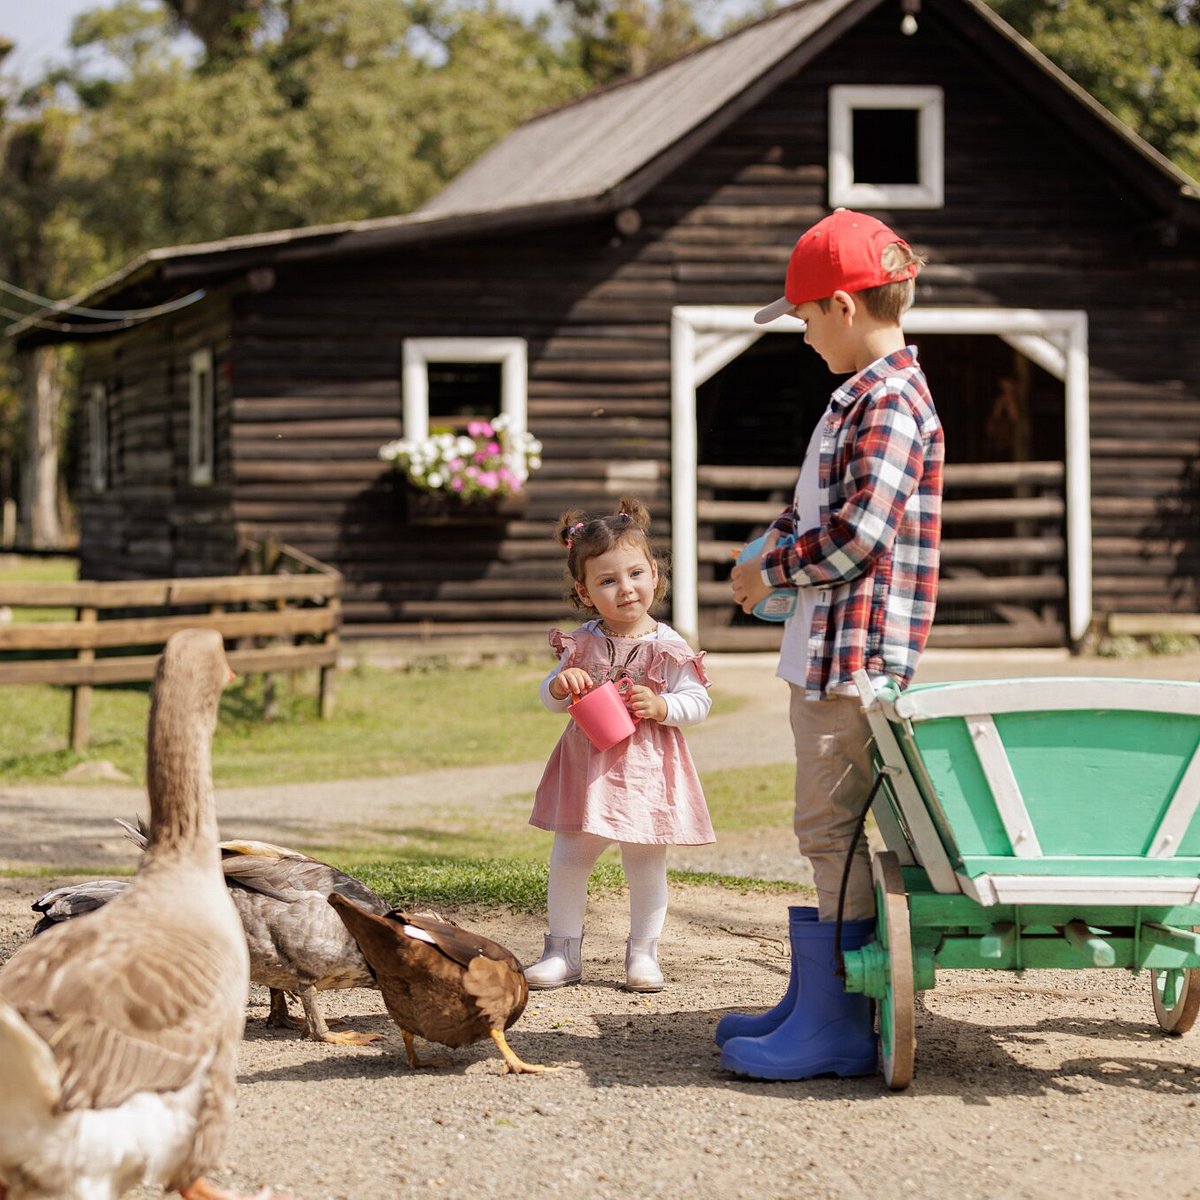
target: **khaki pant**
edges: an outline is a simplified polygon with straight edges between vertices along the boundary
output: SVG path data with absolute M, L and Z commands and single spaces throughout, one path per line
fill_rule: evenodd
M 811 861 L 818 898 L 820 920 L 836 920 L 839 893 L 846 857 L 856 824 L 873 781 L 872 735 L 858 696 L 832 696 L 819 700 L 806 700 L 803 687 L 791 685 L 790 715 L 797 762 L 796 775 L 794 828 L 801 853 Z M 867 918 L 876 913 L 865 830 L 857 845 L 847 887 L 843 915 L 848 920 Z

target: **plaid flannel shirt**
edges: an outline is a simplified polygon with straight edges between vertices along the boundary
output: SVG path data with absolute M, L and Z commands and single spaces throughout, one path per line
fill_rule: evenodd
M 902 687 L 910 682 L 934 618 L 939 562 L 944 435 L 914 348 L 909 346 L 873 363 L 833 393 L 820 440 L 819 477 L 821 527 L 796 531 L 794 510 L 785 511 L 771 527 L 783 534 L 798 533 L 795 543 L 762 556 L 762 575 L 773 586 L 815 586 L 819 592 L 808 644 L 807 695 L 817 697 L 851 682 L 854 670 L 864 668 L 873 676 L 890 676 Z

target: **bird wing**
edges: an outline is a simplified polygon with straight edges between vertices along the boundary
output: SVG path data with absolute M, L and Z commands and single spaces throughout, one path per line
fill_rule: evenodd
M 442 952 L 465 968 L 474 960 L 481 956 L 505 965 L 518 972 L 522 970 L 520 962 L 507 948 L 480 934 L 466 929 L 451 922 L 415 914 L 399 909 L 393 909 L 387 916 L 406 925 L 414 926 L 427 933 Z
M 182 1086 L 211 1059 L 218 1045 L 230 1035 L 231 1011 L 225 981 L 237 977 L 221 947 L 181 927 L 102 921 L 110 906 L 88 920 L 64 924 L 22 947 L 0 971 L 0 992 L 50 1048 L 62 1077 L 62 1103 L 64 1108 L 113 1108 L 138 1091 L 170 1091 Z M 235 1016 L 240 1022 L 243 1012 L 239 995 Z
M 291 902 L 313 893 L 326 897 L 334 890 L 379 915 L 388 912 L 388 905 L 365 884 L 326 863 L 304 856 L 270 857 L 251 852 L 231 852 L 225 849 L 222 865 L 228 886 L 239 886 L 271 896 L 276 899 Z
M 45 893 L 30 904 L 33 911 L 42 914 L 32 932 L 36 935 L 55 925 L 102 907 L 129 886 L 130 879 L 100 879 L 69 885 Z
M 507 963 L 483 956 L 477 956 L 464 973 L 462 983 L 463 991 L 474 999 L 479 1010 L 486 1017 L 490 1029 L 506 1029 L 516 1021 L 524 1010 L 528 997 L 528 986 L 523 973 L 519 968 L 515 970 Z

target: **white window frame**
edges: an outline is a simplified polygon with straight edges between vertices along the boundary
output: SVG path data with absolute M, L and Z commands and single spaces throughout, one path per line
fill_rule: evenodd
M 216 393 L 212 349 L 203 349 L 191 354 L 189 377 L 189 478 L 192 485 L 207 486 L 213 484 L 215 452 L 215 405 Z
M 410 441 L 429 436 L 429 364 L 434 363 L 499 363 L 501 367 L 500 411 L 508 417 L 511 432 L 516 436 L 527 431 L 527 351 L 525 339 L 517 338 L 412 338 L 403 340 L 403 437 Z
M 944 92 L 939 86 L 835 85 L 830 88 L 828 108 L 829 132 L 829 202 L 831 207 L 914 209 L 942 208 L 944 201 Z M 854 178 L 853 114 L 856 110 L 869 109 L 912 109 L 918 114 L 918 184 L 886 184 L 857 182 Z
M 88 474 L 91 491 L 96 494 L 107 492 L 109 485 L 109 458 L 110 432 L 108 408 L 109 393 L 105 383 L 92 383 L 88 393 L 87 404 Z

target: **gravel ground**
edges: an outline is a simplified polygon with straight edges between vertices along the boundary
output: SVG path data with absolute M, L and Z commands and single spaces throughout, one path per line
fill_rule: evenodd
M 1200 1033 L 1173 1039 L 1157 1032 L 1146 979 L 1119 972 L 946 972 L 917 1005 L 917 1075 L 906 1093 L 890 1093 L 879 1078 L 766 1084 L 740 1080 L 721 1070 L 710 1036 L 721 1013 L 771 1005 L 785 987 L 788 965 L 783 937 L 787 904 L 807 901 L 788 830 L 768 842 L 723 838 L 691 866 L 797 880 L 796 892 L 768 896 L 702 887 L 675 888 L 661 955 L 670 986 L 658 995 L 636 996 L 619 989 L 626 914 L 623 896 L 595 899 L 589 911 L 584 985 L 535 995 L 509 1039 L 520 1056 L 560 1068 L 539 1076 L 505 1076 L 491 1043 L 445 1053 L 451 1065 L 439 1071 L 408 1071 L 401 1041 L 374 991 L 328 995 L 325 1008 L 355 1028 L 387 1035 L 369 1047 L 319 1046 L 264 1026 L 266 994 L 254 988 L 240 1064 L 239 1109 L 217 1181 L 249 1191 L 265 1182 L 302 1200 L 393 1200 L 397 1197 L 875 1197 L 886 1194 L 999 1197 L 1200 1195 L 1196 1105 L 1200 1092 Z M 538 763 L 488 772 L 442 772 L 412 780 L 218 793 L 226 833 L 325 838 L 334 811 L 351 804 L 358 830 L 395 821 L 397 809 L 454 796 L 464 805 L 526 786 Z M 129 853 L 106 823 L 140 802 L 132 790 L 100 786 L 0 790 L 0 867 L 87 862 L 98 870 Z M 748 697 L 740 714 L 715 715 L 691 737 L 701 769 L 789 754 L 781 687 L 760 662 L 713 663 L 718 685 Z M 929 657 L 924 678 L 1064 673 L 1082 666 L 1047 656 L 961 659 Z M 31 925 L 29 901 L 56 881 L 51 875 L 0 879 L 0 961 L 24 940 Z M 498 909 L 451 914 L 532 960 L 540 950 L 543 919 Z M 1200 675 L 1194 660 L 1088 664 L 1086 673 Z

